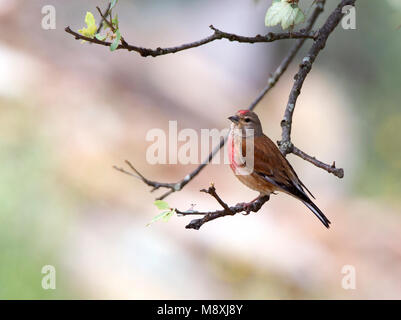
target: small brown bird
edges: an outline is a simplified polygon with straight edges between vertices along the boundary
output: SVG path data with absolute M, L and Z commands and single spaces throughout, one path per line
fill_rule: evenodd
M 260 196 L 246 205 L 250 205 L 260 197 L 271 194 L 277 191 L 284 192 L 303 202 L 319 219 L 328 229 L 330 222 L 322 212 L 312 201 L 304 190 L 304 189 L 314 198 L 312 194 L 300 180 L 290 164 L 277 147 L 267 136 L 263 134 L 261 123 L 258 117 L 254 112 L 247 110 L 240 110 L 235 115 L 228 118 L 232 123 L 227 145 L 228 145 L 228 153 L 230 162 L 230 166 L 240 181 L 248 187 L 259 192 Z M 246 161 L 249 160 L 249 155 L 246 155 L 247 143 L 252 143 L 249 139 L 253 139 L 253 145 L 254 151 L 253 156 L 253 167 L 250 174 L 242 174 L 237 172 L 246 167 Z

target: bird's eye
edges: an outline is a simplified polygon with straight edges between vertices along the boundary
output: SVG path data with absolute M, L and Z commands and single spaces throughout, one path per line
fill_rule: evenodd
M 248 123 L 252 120 L 250 118 L 246 118 L 243 120 L 247 123 Z

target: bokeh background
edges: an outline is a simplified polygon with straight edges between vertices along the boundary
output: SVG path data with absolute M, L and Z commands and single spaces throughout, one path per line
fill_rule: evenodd
M 138 54 L 121 51 L 111 52 L 106 48 L 75 40 L 63 30 L 68 24 L 74 31 L 83 27 L 86 10 L 96 13 L 96 5 L 106 8 L 107 1 L 0 0 L 0 298 L 48 299 L 73 298 L 96 299 L 310 299 L 401 298 L 401 147 L 399 130 L 401 126 L 401 29 L 401 1 L 357 1 L 357 30 L 345 30 L 340 27 L 333 33 L 306 81 L 294 115 L 293 140 L 298 147 L 328 163 L 334 161 L 345 170 L 345 179 L 339 179 L 292 155 L 288 157 L 304 182 L 317 198 L 316 202 L 332 222 L 332 229 L 326 230 L 305 206 L 288 196 L 276 195 L 256 214 L 223 218 L 207 224 L 199 231 L 184 229 L 190 218 L 174 216 L 169 222 L 145 226 L 159 211 L 153 204 L 155 196 L 142 182 L 113 170 L 112 165 L 123 166 L 127 158 L 149 179 L 171 182 L 179 181 L 194 165 L 150 165 L 146 160 L 146 133 L 153 128 L 168 130 L 168 120 L 177 120 L 179 129 L 225 128 L 229 125 L 227 117 L 237 109 L 247 107 L 262 88 L 291 45 L 291 40 L 265 44 L 239 44 L 221 40 L 199 48 L 156 58 L 142 58 Z M 260 1 L 120 0 L 117 9 L 123 36 L 131 43 L 149 47 L 172 46 L 200 39 L 210 34 L 209 25 L 213 24 L 222 30 L 245 35 L 265 34 L 264 16 L 271 0 Z M 214 181 L 220 196 L 230 204 L 253 199 L 256 194 L 238 182 L 226 165 L 210 165 L 182 191 L 166 199 L 171 206 L 186 209 L 195 203 L 197 209 L 213 209 L 218 207 L 213 198 L 198 192 Z M 280 139 L 280 122 L 298 65 L 310 44 L 309 40 L 287 72 L 256 109 L 263 123 L 265 132 L 275 141 Z M 44 290 L 41 285 L 43 265 L 53 265 L 57 271 L 56 290 Z M 56 7 L 56 30 L 43 30 L 41 8 L 50 4 Z M 342 269 L 347 264 L 356 269 L 356 290 L 344 290 Z M 321 24 L 338 2 L 330 0 L 317 25 Z M 299 5 L 308 13 L 312 1 L 302 0 Z

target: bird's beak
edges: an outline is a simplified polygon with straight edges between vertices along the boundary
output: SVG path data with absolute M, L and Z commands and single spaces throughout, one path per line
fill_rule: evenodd
M 235 115 L 236 116 L 232 116 L 228 117 L 229 120 L 236 124 L 239 122 L 239 117 Z

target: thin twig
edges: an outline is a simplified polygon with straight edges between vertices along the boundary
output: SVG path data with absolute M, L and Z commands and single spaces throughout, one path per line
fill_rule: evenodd
M 111 10 L 109 11 L 105 14 L 103 14 L 101 10 L 98 6 L 96 7 L 99 13 L 102 18 L 102 21 L 105 21 L 113 33 L 116 33 L 117 30 L 115 28 L 113 24 L 111 12 Z M 120 39 L 122 46 L 126 47 L 129 46 L 129 45 L 121 35 Z M 107 20 L 107 14 L 109 15 L 109 19 L 111 20 Z
M 223 208 L 222 210 L 209 211 L 205 212 L 190 210 L 186 211 L 182 211 L 175 209 L 176 213 L 181 216 L 198 215 L 202 215 L 204 218 L 196 219 L 192 220 L 186 227 L 188 229 L 192 229 L 199 230 L 202 225 L 208 222 L 224 216 L 232 216 L 238 213 L 245 212 L 248 214 L 251 212 L 256 212 L 260 210 L 264 203 L 269 200 L 269 196 L 264 196 L 257 199 L 251 203 L 240 203 L 234 206 L 230 207 L 219 197 L 213 184 L 207 189 L 202 189 L 201 192 L 205 192 L 215 198 L 216 200 Z
M 110 21 L 107 19 L 107 15 L 111 14 L 110 13 L 108 9 L 104 15 L 101 10 L 98 6 L 96 8 L 98 12 L 102 19 L 102 23 L 104 21 L 113 32 L 115 32 L 116 31 L 111 20 Z
M 106 9 L 102 15 L 101 13 L 102 18 L 100 22 L 100 23 L 96 32 L 97 33 L 101 32 L 101 31 L 103 27 L 103 22 L 105 19 L 103 17 L 107 15 L 108 14 L 111 7 L 111 2 L 109 2 L 106 8 Z
M 147 185 L 151 187 L 152 187 L 151 192 L 155 192 L 154 191 L 159 189 L 160 188 L 165 188 L 170 189 L 168 192 L 157 198 L 155 199 L 157 200 L 161 200 L 168 196 L 170 194 L 176 191 L 181 187 L 178 183 L 164 183 L 150 180 L 146 178 L 127 160 L 125 162 L 130 168 L 134 173 L 132 173 L 122 168 L 115 166 L 112 167 L 115 169 L 123 173 L 134 177 L 141 180 Z
M 298 156 L 303 159 L 328 172 L 331 173 L 339 178 L 343 178 L 344 176 L 344 170 L 341 168 L 336 168 L 335 162 L 331 165 L 326 164 L 318 160 L 314 157 L 307 154 L 293 145 L 291 153 Z
M 242 43 L 266 43 L 278 40 L 291 39 L 315 39 L 315 32 L 299 32 L 269 33 L 263 36 L 259 35 L 252 37 L 242 36 L 221 31 L 211 25 L 210 27 L 214 32 L 213 34 L 201 40 L 173 47 L 165 48 L 159 48 L 155 49 L 145 48 L 129 44 L 124 41 L 115 49 L 123 49 L 136 52 L 145 57 L 150 56 L 154 57 L 174 53 L 192 48 L 198 47 L 209 43 L 216 40 L 226 39 L 230 41 L 234 41 Z M 110 47 L 112 42 L 98 40 L 97 38 L 92 38 L 84 36 L 70 29 L 70 27 L 66 27 L 65 31 L 73 36 L 78 40 L 84 40 L 88 42 Z M 102 16 L 109 25 L 110 25 L 110 22 Z M 101 12 L 99 8 L 99 12 Z

